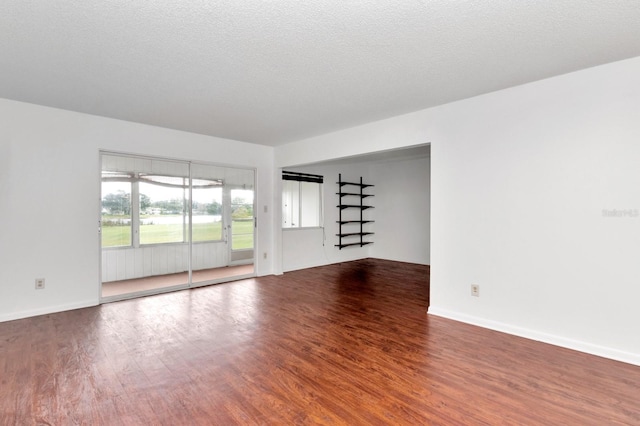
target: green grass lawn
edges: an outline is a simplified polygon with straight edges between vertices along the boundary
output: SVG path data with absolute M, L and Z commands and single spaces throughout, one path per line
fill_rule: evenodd
M 174 243 L 183 241 L 182 230 L 182 225 L 153 224 L 153 225 L 140 225 L 140 244 L 147 244 Z M 131 228 L 128 226 L 103 226 L 102 231 L 102 247 L 106 247 L 131 246 Z M 232 244 L 234 250 L 253 248 L 253 221 L 234 221 L 232 229 Z M 220 222 L 213 223 L 203 223 L 193 224 L 193 242 L 212 241 L 218 241 L 222 239 L 222 231 Z
M 102 247 L 106 247 L 127 246 L 131 245 L 131 228 L 128 226 L 103 226 L 101 234 L 102 234 Z
M 234 220 L 232 224 L 232 250 L 246 249 L 250 249 L 254 247 L 253 234 L 253 221 Z

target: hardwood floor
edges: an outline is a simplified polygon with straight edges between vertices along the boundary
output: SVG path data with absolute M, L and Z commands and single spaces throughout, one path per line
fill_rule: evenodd
M 640 368 L 427 315 L 429 267 L 369 259 L 160 295 L 0 324 L 0 425 L 51 424 L 122 425 L 385 424 L 443 424 L 585 425 L 640 424 Z

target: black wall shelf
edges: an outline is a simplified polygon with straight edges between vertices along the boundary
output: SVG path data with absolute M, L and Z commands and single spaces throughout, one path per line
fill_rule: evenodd
M 359 208 L 363 210 L 370 209 L 368 208 L 373 208 L 373 206 L 363 205 L 352 205 L 343 204 L 336 206 L 341 209 L 352 208 Z
M 339 243 L 335 245 L 340 249 L 351 246 L 362 246 L 374 243 L 373 242 L 364 240 L 364 236 L 369 236 L 375 234 L 364 230 L 364 225 L 375 221 L 364 219 L 363 214 L 365 210 L 375 207 L 362 204 L 365 198 L 375 196 L 372 194 L 365 194 L 363 189 L 375 186 L 370 184 L 364 184 L 361 176 L 359 183 L 349 182 L 343 181 L 340 173 L 337 184 L 339 185 L 339 192 L 335 193 L 339 196 L 339 203 L 337 207 L 339 210 L 339 219 L 337 222 L 339 225 L 339 233 L 335 235 L 339 237 Z M 354 209 L 359 211 L 359 219 L 347 218 L 343 218 L 343 209 Z M 343 186 L 353 186 L 359 188 L 360 192 L 347 192 L 343 191 Z M 343 202 L 343 197 L 354 197 L 358 199 L 358 204 L 354 204 L 352 200 L 349 204 Z

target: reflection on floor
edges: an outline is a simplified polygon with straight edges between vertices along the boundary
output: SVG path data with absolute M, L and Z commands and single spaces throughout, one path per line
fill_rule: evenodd
M 188 283 L 188 273 L 180 273 L 147 277 L 142 278 L 108 282 L 103 282 L 102 287 L 102 297 L 116 296 L 143 291 L 159 289 Z M 193 283 L 204 282 L 214 280 L 221 280 L 238 276 L 250 275 L 254 273 L 253 263 L 248 265 L 233 266 L 195 271 L 193 271 Z

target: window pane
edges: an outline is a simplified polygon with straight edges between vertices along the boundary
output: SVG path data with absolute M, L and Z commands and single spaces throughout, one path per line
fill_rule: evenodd
M 320 184 L 308 182 L 300 182 L 301 209 L 300 226 L 303 227 L 320 227 Z
M 253 194 L 253 190 L 231 190 L 231 206 L 232 228 L 232 239 L 231 237 L 232 250 L 252 249 L 254 245 L 253 241 L 254 229 Z
M 286 180 L 282 181 L 283 187 L 283 205 L 282 212 L 283 228 L 299 227 L 299 184 L 301 182 Z
M 310 182 L 287 180 L 282 180 L 283 187 L 282 228 L 288 228 L 311 227 L 321 227 L 322 213 L 321 191 L 322 185 L 314 182 Z
M 101 233 L 102 243 L 102 247 L 108 247 L 131 246 L 131 182 L 102 181 L 102 229 Z M 110 177 L 108 172 L 103 172 L 103 178 Z
M 188 178 L 162 176 L 161 179 L 153 179 L 156 183 L 140 181 L 139 185 L 140 199 L 140 244 L 154 244 L 187 241 L 188 217 L 186 213 L 186 202 L 188 198 Z
M 203 241 L 220 241 L 222 238 L 222 187 L 216 188 L 194 188 L 192 191 L 193 200 L 192 211 L 192 217 L 193 223 L 192 236 L 194 242 Z

